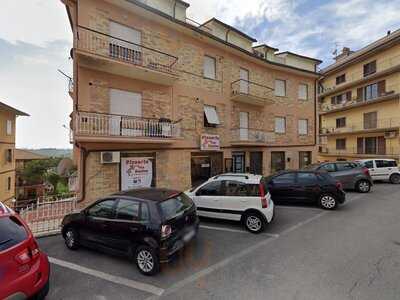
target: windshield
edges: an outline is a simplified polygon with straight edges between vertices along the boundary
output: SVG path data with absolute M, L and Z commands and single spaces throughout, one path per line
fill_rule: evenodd
M 27 239 L 27 233 L 23 225 L 16 218 L 11 216 L 12 217 L 4 217 L 0 218 L 0 252 L 8 249 L 14 246 Z
M 182 193 L 177 196 L 166 200 L 161 202 L 160 205 L 163 216 L 165 220 L 168 220 L 180 215 L 184 213 L 185 211 L 193 206 L 193 201 L 187 196 L 183 193 Z

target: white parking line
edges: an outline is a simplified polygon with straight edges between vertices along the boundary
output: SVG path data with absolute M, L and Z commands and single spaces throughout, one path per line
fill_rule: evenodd
M 86 274 L 108 281 L 119 285 L 123 285 L 128 287 L 146 292 L 155 295 L 160 296 L 164 293 L 164 289 L 148 284 L 136 281 L 121 277 L 112 275 L 92 269 L 87 268 L 76 264 L 50 257 L 49 256 L 50 263 L 66 268 Z
M 208 229 L 212 230 L 223 231 L 229 232 L 240 233 L 250 234 L 250 233 L 244 230 L 233 229 L 222 227 L 208 226 L 204 225 L 200 225 L 200 228 Z M 279 234 L 263 233 L 261 234 L 273 237 L 279 237 Z

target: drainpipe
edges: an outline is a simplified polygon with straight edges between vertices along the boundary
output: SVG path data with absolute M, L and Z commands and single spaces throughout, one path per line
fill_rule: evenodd
M 85 188 L 86 178 L 86 165 L 87 151 L 84 147 L 80 147 L 77 143 L 76 146 L 80 149 L 81 153 L 80 160 L 80 170 L 81 170 L 79 178 L 79 184 L 80 194 L 78 199 L 78 203 L 83 201 L 85 197 L 86 187 Z
M 176 18 L 176 10 L 177 0 L 174 1 L 173 12 L 173 17 Z

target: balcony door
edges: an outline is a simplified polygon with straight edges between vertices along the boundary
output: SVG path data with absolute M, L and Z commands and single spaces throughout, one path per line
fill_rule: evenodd
M 115 89 L 110 89 L 110 116 L 109 120 L 110 132 L 111 135 L 134 136 L 140 136 L 144 134 L 146 127 L 142 120 L 133 117 L 142 117 L 142 96 L 140 93 L 136 93 Z
M 240 71 L 240 93 L 245 94 L 249 94 L 249 71 L 245 69 L 241 68 Z
M 110 22 L 110 34 L 111 36 L 109 52 L 111 57 L 131 62 L 135 64 L 142 64 L 142 53 L 140 45 L 141 45 L 141 32 L 129 27 L 120 24 L 115 22 Z
M 248 131 L 249 123 L 249 113 L 247 112 L 240 112 L 240 118 L 239 122 L 240 132 L 240 140 L 242 140 L 247 141 L 249 138 L 249 129 Z

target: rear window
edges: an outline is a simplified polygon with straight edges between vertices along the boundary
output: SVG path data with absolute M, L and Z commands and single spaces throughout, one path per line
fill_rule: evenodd
M 18 244 L 27 239 L 28 235 L 24 227 L 19 220 L 12 216 L 10 217 L 4 217 L 0 218 L 0 252 L 8 249 Z
M 182 193 L 177 196 L 166 200 L 161 202 L 160 201 L 160 205 L 161 211 L 165 220 L 173 219 L 174 218 L 184 213 L 185 211 L 193 206 L 193 201 L 187 196 L 183 193 Z

